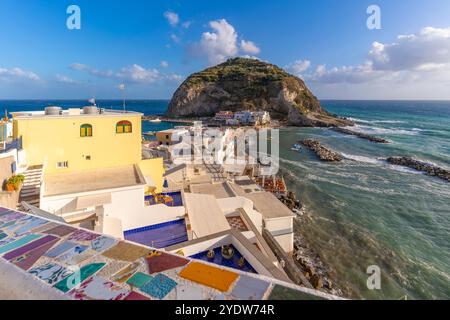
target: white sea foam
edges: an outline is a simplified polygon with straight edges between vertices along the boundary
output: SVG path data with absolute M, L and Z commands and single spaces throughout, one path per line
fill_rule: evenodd
M 349 127 L 345 127 L 348 129 L 357 132 L 372 135 L 415 135 L 419 134 L 419 133 L 424 130 L 418 128 L 414 128 L 410 130 L 402 129 L 387 128 L 375 127 L 367 126 L 363 126 L 355 125 L 357 126 Z
M 361 162 L 373 164 L 383 164 L 383 160 L 376 158 L 372 158 L 358 155 L 354 155 L 350 154 L 342 153 L 342 156 L 347 159 L 356 161 Z
M 355 118 L 348 118 L 351 120 L 358 123 L 373 124 L 379 123 L 382 124 L 384 123 L 389 124 L 395 124 L 406 123 L 405 121 L 395 120 L 366 120 Z

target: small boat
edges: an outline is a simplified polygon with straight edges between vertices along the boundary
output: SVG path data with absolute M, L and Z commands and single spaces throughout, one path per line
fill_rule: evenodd
M 163 121 L 161 119 L 157 118 L 155 119 L 148 120 L 151 122 L 154 123 L 160 123 Z
M 142 133 L 146 136 L 153 136 L 157 133 L 150 131 L 148 132 Z
M 301 145 L 297 144 L 294 144 L 291 149 L 293 151 L 301 151 L 302 149 Z

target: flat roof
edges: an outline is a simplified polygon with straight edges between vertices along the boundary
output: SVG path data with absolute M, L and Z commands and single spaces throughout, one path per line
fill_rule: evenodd
M 46 115 L 44 110 L 32 111 L 26 111 L 10 112 L 14 119 L 31 119 L 54 118 L 64 118 L 71 117 L 69 118 L 78 117 L 100 117 L 111 116 L 115 117 L 132 116 L 143 116 L 143 113 L 131 111 L 118 110 L 106 109 L 98 107 L 99 112 L 95 113 L 87 114 L 83 113 L 83 108 L 71 108 L 62 110 L 62 114 L 52 115 Z M 100 110 L 102 111 L 100 114 Z
M 191 192 L 197 194 L 205 194 L 214 196 L 217 199 L 227 198 L 231 197 L 235 197 L 236 195 L 226 181 L 222 183 L 211 183 L 199 184 L 191 185 L 190 188 Z
M 231 228 L 224 214 L 221 210 L 214 196 L 201 194 L 184 193 L 185 201 L 185 205 L 194 234 L 199 238 L 231 229 Z
M 260 212 L 264 218 L 278 218 L 295 216 L 293 212 L 275 197 L 272 193 L 268 192 L 256 192 L 254 193 L 250 193 L 242 195 L 243 197 L 247 198 L 252 201 L 256 210 Z
M 105 190 L 138 185 L 144 185 L 146 182 L 138 166 L 134 165 L 126 165 L 117 167 L 78 171 L 67 173 L 44 175 L 44 196 L 52 196 L 87 192 L 92 191 Z

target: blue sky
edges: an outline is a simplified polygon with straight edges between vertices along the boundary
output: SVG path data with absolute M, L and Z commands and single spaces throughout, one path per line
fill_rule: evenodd
M 177 87 L 189 74 L 234 56 L 249 56 L 273 63 L 303 78 L 319 98 L 358 99 L 450 99 L 450 1 L 444 0 L 419 1 L 415 0 L 380 1 L 348 0 L 290 1 L 286 0 L 162 1 L 52 0 L 48 1 L 26 0 L 1 0 L 0 5 L 0 99 L 90 98 L 121 98 L 120 84 L 124 84 L 127 98 L 169 99 Z M 67 7 L 74 4 L 81 8 L 81 30 L 68 30 L 66 26 Z M 367 16 L 366 9 L 373 3 L 381 8 L 381 30 L 369 30 L 366 25 Z

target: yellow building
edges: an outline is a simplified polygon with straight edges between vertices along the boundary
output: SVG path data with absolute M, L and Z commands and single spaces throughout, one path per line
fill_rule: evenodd
M 26 154 L 26 161 L 29 166 L 43 165 L 44 175 L 64 174 L 123 166 L 136 165 L 143 171 L 144 176 L 148 176 L 155 184 L 158 191 L 162 189 L 162 183 L 163 166 L 162 159 L 142 160 L 142 134 L 141 126 L 142 114 L 136 112 L 100 109 L 94 106 L 89 106 L 82 109 L 76 108 L 64 110 L 58 107 L 48 107 L 45 111 L 19 112 L 12 113 L 13 117 L 13 132 L 14 138 L 22 137 L 23 148 Z
M 13 113 L 14 138 L 22 137 L 23 147 L 26 151 L 28 165 L 43 165 L 45 173 L 59 173 L 118 166 L 123 165 L 136 164 L 141 161 L 141 120 L 142 114 L 131 112 L 126 113 L 109 111 L 101 113 L 92 108 L 90 114 L 80 109 L 71 109 L 60 114 L 45 114 L 45 112 Z

